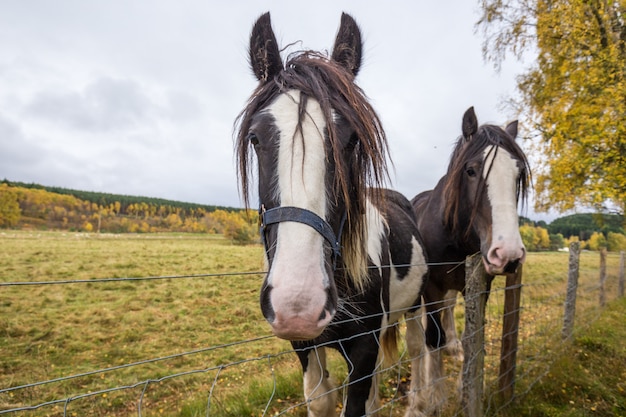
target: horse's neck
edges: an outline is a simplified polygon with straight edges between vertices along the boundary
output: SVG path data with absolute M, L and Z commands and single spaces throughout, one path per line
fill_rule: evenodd
M 475 253 L 480 250 L 480 241 L 472 232 L 467 238 L 465 232 L 468 226 L 468 221 L 461 221 L 458 225 L 458 230 L 453 232 L 445 217 L 445 208 L 446 204 L 443 191 L 445 175 L 430 193 L 427 199 L 421 204 L 422 214 L 418 216 L 419 218 L 418 226 L 427 246 L 430 246 L 429 255 L 436 257 L 447 257 L 452 256 L 462 258 Z

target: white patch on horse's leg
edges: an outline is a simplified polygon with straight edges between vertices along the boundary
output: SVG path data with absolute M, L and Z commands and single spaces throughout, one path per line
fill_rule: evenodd
M 303 376 L 303 380 L 305 398 L 307 402 L 308 416 L 313 417 L 331 417 L 336 415 L 337 392 L 327 373 L 326 366 L 326 355 L 325 348 L 321 347 L 311 350 L 308 356 L 308 364 L 307 369 Z
M 381 372 L 384 370 L 385 362 L 384 352 L 379 341 L 379 353 L 376 366 L 373 373 L 369 395 L 366 404 L 366 412 L 368 416 L 372 415 L 373 416 L 378 415 L 377 412 L 381 408 L 381 404 L 379 391 Z M 382 332 L 381 337 L 382 339 Z
M 406 326 L 406 334 L 405 336 L 408 354 L 411 361 L 411 379 L 410 388 L 408 394 L 408 406 L 404 417 L 422 417 L 426 415 L 422 412 L 428 407 L 424 393 L 425 388 L 427 384 L 425 369 L 426 365 L 425 361 L 427 353 L 424 330 L 421 319 L 423 308 L 414 313 L 407 313 L 405 322 Z
M 421 318 L 425 313 L 418 312 L 414 314 L 407 314 L 406 323 L 406 339 L 407 347 L 411 360 L 412 371 L 409 395 L 409 405 L 404 417 L 411 417 L 438 414 L 443 407 L 446 398 L 445 391 L 445 382 L 443 378 L 443 370 L 442 349 L 431 349 L 427 347 Z
M 463 351 L 462 344 L 457 334 L 454 313 L 454 309 L 456 305 L 458 291 L 454 290 L 448 290 L 444 298 L 444 307 L 441 313 L 441 321 L 445 332 L 446 338 L 445 353 L 449 355 L 458 361 L 463 361 Z
M 429 374 L 427 378 L 428 382 L 428 389 L 427 389 L 429 405 L 429 410 L 436 413 L 440 412 L 443 407 L 446 397 L 445 382 L 443 378 L 444 373 L 443 364 L 443 359 L 442 355 L 443 351 L 441 348 L 431 350 L 427 348 L 429 352 L 427 356 L 428 359 L 427 370 Z
M 463 380 L 463 366 L 461 366 L 457 377 L 456 385 L 457 393 L 457 397 L 459 400 L 462 398 Z M 464 329 L 461 335 L 461 340 L 465 339 L 465 331 Z M 464 357 L 465 355 L 465 351 L 462 346 L 462 343 L 461 345 L 461 349 L 463 353 Z

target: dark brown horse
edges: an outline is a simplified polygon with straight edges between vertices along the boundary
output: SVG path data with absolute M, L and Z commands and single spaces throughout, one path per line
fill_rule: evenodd
M 398 193 L 379 188 L 386 175 L 386 138 L 378 117 L 354 79 L 360 68 L 362 47 L 360 31 L 353 18 L 343 13 L 331 57 L 310 50 L 292 54 L 284 65 L 268 14 L 260 17 L 253 28 L 250 40 L 250 64 L 259 84 L 238 119 L 237 148 L 241 185 L 246 204 L 254 156 L 256 160 L 262 238 L 265 246 L 268 271 L 261 289 L 261 310 L 275 335 L 291 341 L 303 367 L 304 389 L 309 416 L 333 416 L 336 409 L 336 391 L 326 370 L 325 346 L 337 349 L 345 358 L 350 374 L 343 412 L 344 416 L 360 416 L 376 412 L 378 392 L 376 373 L 380 366 L 379 347 L 394 339 L 394 323 L 406 313 L 419 308 L 427 269 L 410 202 Z M 423 330 L 415 330 L 411 343 L 418 352 L 424 344 Z
M 442 365 L 439 348 L 446 345 L 449 351 L 462 357 L 462 348 L 456 334 L 453 312 L 457 292 L 463 292 L 465 285 L 465 269 L 462 264 L 467 256 L 480 253 L 487 273 L 489 289 L 494 275 L 512 272 L 525 260 L 525 249 L 519 233 L 517 208 L 519 201 L 525 202 L 528 190 L 530 171 L 526 156 L 515 141 L 517 134 L 517 122 L 510 123 L 505 129 L 490 124 L 479 126 L 474 110 L 470 108 L 465 112 L 462 122 L 462 135 L 458 140 L 452 154 L 447 172 L 433 189 L 417 195 L 412 201 L 419 231 L 422 236 L 430 266 L 430 277 L 423 296 L 427 311 L 426 340 L 432 355 L 429 381 L 441 381 Z M 441 317 L 442 310 L 444 314 L 443 327 Z

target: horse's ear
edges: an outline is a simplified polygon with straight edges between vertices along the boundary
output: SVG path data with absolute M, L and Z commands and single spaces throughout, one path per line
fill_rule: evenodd
M 340 25 L 335 41 L 332 54 L 332 59 L 340 64 L 356 76 L 361 66 L 362 52 L 362 43 L 360 30 L 355 20 L 349 14 L 342 13 Z
M 462 128 L 462 134 L 466 141 L 471 139 L 472 136 L 476 133 L 478 129 L 478 125 L 477 118 L 474 111 L 474 107 L 470 107 L 463 115 Z
M 516 120 L 511 122 L 506 126 L 505 130 L 514 140 L 517 136 L 518 130 L 518 121 Z
M 276 38 L 271 26 L 270 13 L 268 12 L 259 17 L 254 26 L 251 33 L 249 55 L 251 67 L 256 78 L 263 83 L 271 79 L 283 69 L 283 65 L 277 43 Z

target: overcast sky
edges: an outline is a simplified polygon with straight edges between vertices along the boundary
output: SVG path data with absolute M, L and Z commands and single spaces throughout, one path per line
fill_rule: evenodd
M 431 189 L 445 172 L 454 141 L 459 136 L 462 116 L 467 107 L 474 106 L 480 123 L 504 124 L 516 117 L 500 107 L 503 99 L 515 94 L 515 76 L 525 68 L 513 60 L 506 61 L 500 74 L 482 59 L 480 34 L 473 29 L 478 17 L 478 1 L 395 1 L 391 2 L 320 0 L 313 2 L 285 1 L 131 1 L 127 0 L 85 1 L 77 0 L 33 1 L 9 0 L 0 2 L 0 178 L 91 191 L 163 198 L 198 203 L 242 207 L 236 181 L 233 153 L 233 123 L 256 84 L 247 63 L 248 35 L 257 16 L 270 10 L 274 29 L 281 47 L 297 41 L 296 49 L 330 50 L 343 10 L 349 13 L 358 21 L 364 36 L 364 64 L 357 80 L 379 113 L 388 134 L 393 162 L 392 186 L 411 198 L 422 190 Z M 554 217 L 532 212 L 532 201 L 523 216 L 549 220 Z

